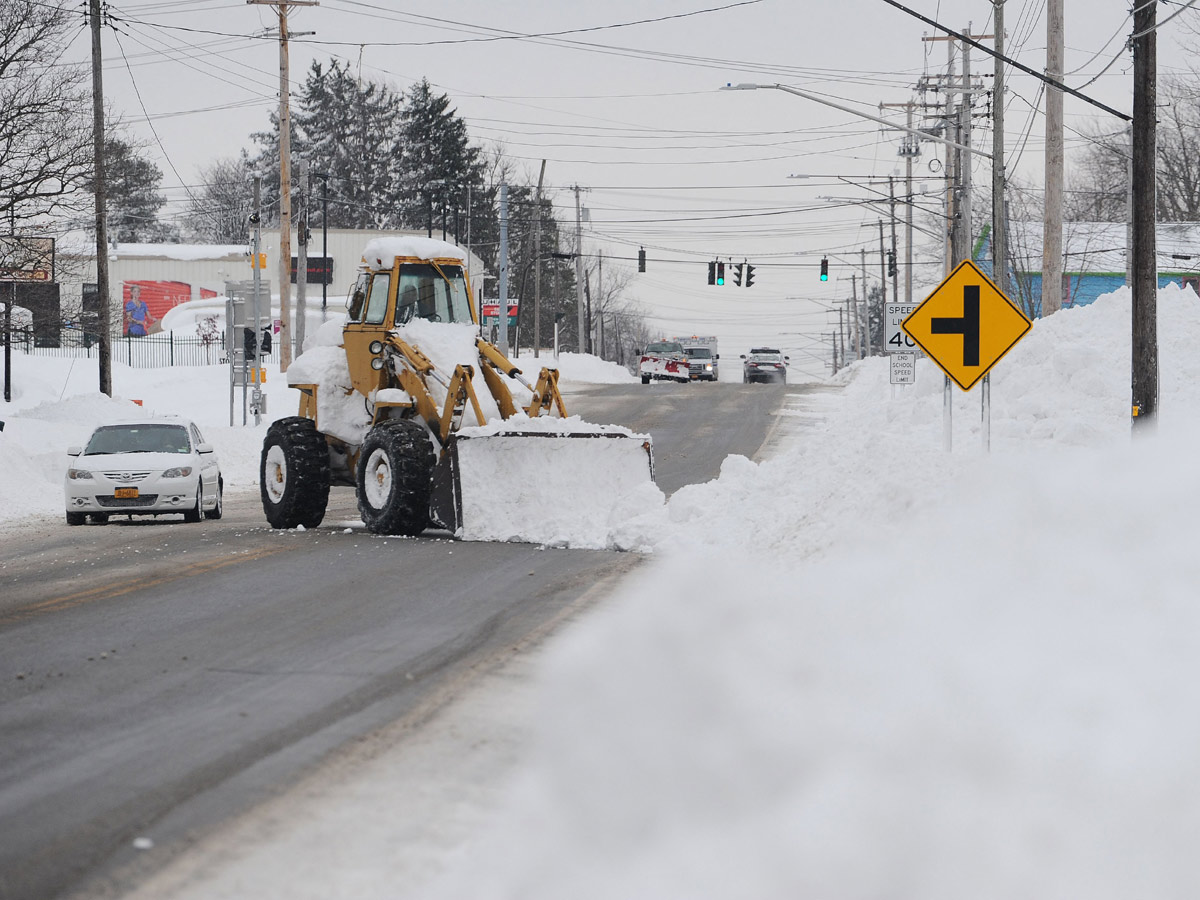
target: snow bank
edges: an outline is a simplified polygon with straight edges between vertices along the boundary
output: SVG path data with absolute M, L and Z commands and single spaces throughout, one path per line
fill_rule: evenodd
M 552 354 L 544 353 L 535 358 L 530 350 L 524 350 L 519 357 L 514 359 L 524 374 L 531 382 L 535 380 L 542 367 L 557 368 L 559 373 L 560 390 L 578 384 L 611 384 L 634 383 L 638 380 L 627 368 L 614 362 L 600 359 L 594 355 L 562 352 L 556 360 Z
M 772 462 L 729 458 L 718 481 L 675 493 L 658 563 L 625 586 L 621 597 L 553 647 L 544 667 L 533 754 L 483 838 L 460 853 L 463 864 L 424 896 L 490 898 L 730 897 L 950 898 L 1194 896 L 1200 888 L 1188 841 L 1200 823 L 1199 727 L 1187 712 L 1198 703 L 1200 526 L 1183 499 L 1200 490 L 1195 454 L 1200 391 L 1194 347 L 1200 336 L 1200 307 L 1193 293 L 1160 291 L 1161 423 L 1159 440 L 1129 444 L 1129 292 L 1043 320 L 993 373 L 992 455 L 980 451 L 978 394 L 955 393 L 955 452 L 941 452 L 941 373 L 922 361 L 914 389 L 892 392 L 884 360 L 853 365 L 841 394 L 825 402 L 825 420 Z

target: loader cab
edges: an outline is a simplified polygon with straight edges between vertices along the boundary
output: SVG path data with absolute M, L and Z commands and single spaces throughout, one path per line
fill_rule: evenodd
M 382 384 L 383 375 L 370 367 L 369 345 L 384 333 L 419 319 L 435 322 L 475 323 L 469 288 L 461 260 L 451 259 L 430 261 L 398 258 L 391 269 L 365 270 L 360 272 L 347 300 L 347 320 L 343 333 L 343 341 L 347 354 L 353 386 L 359 393 L 368 394 Z

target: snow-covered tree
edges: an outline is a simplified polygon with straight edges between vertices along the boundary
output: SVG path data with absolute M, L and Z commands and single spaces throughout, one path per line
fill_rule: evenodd
M 455 213 L 465 208 L 468 186 L 481 186 L 483 182 L 483 165 L 479 148 L 471 144 L 466 124 L 451 107 L 448 95 L 434 93 L 427 79 L 421 79 L 407 92 L 400 123 L 400 149 L 398 183 L 396 198 L 401 220 L 408 227 L 453 232 Z M 462 229 L 462 217 L 460 213 L 458 226 Z
M 189 205 L 186 229 L 191 236 L 204 241 L 235 244 L 245 242 L 249 232 L 249 219 L 253 212 L 253 171 L 247 155 L 243 153 L 240 157 L 218 159 L 200 170 L 201 187 L 194 193 Z
M 326 68 L 314 60 L 307 75 L 293 119 L 300 146 L 300 153 L 310 162 L 310 171 L 329 174 L 329 225 L 336 227 L 367 228 L 397 227 L 401 220 L 393 202 L 396 190 L 399 124 L 403 99 L 381 82 L 361 81 L 349 73 L 349 64 L 333 60 Z
M 150 242 L 177 239 L 177 230 L 159 220 L 158 215 L 166 199 L 159 191 L 163 174 L 154 162 L 139 153 L 137 148 L 129 141 L 116 137 L 108 137 L 105 142 L 106 186 L 109 239 L 120 242 Z

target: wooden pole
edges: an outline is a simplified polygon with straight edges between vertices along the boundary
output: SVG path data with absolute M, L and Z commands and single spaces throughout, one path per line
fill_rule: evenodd
M 1135 9 L 1133 48 L 1134 57 L 1132 219 L 1133 243 L 1132 282 L 1132 428 L 1134 433 L 1153 431 L 1156 423 L 1159 379 L 1156 316 L 1157 275 L 1155 222 L 1156 94 L 1156 11 L 1154 2 L 1143 2 Z

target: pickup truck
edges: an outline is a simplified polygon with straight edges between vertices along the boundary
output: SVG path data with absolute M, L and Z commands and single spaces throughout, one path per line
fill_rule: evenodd
M 639 364 L 639 374 L 643 384 L 647 384 L 652 380 L 665 380 L 686 382 L 690 380 L 690 366 L 688 357 L 680 343 L 673 341 L 661 341 L 648 344 L 641 353 Z

